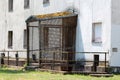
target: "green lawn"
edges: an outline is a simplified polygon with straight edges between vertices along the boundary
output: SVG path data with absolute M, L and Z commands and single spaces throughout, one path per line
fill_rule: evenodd
M 20 70 L 6 69 L 0 69 L 0 80 L 120 80 L 120 75 L 114 75 L 114 77 L 107 78 L 101 77 L 99 78 L 87 76 L 81 75 L 74 75 L 76 74 L 72 75 L 68 75 L 56 74 L 52 74 L 47 72 L 33 71 L 24 71 Z

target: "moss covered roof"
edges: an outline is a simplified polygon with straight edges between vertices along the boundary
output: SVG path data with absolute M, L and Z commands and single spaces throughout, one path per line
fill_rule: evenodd
M 71 12 L 57 12 L 57 13 L 45 14 L 41 15 L 37 15 L 34 17 L 41 18 L 51 18 L 55 17 L 66 16 L 72 14 Z
M 29 17 L 26 21 L 27 22 L 37 21 L 40 20 L 40 21 L 45 20 L 51 19 L 62 18 L 73 16 L 76 16 L 77 14 L 70 12 L 64 11 L 66 12 L 60 12 L 48 14 L 38 15 L 33 15 Z

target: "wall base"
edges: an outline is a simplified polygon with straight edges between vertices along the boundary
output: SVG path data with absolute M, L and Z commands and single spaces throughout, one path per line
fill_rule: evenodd
M 108 70 L 109 73 L 120 73 L 120 67 L 109 67 Z

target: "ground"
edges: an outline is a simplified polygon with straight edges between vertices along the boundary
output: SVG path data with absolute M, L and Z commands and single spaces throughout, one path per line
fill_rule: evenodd
M 0 80 L 120 80 L 120 75 L 114 75 L 114 77 L 104 78 L 106 77 L 98 77 L 100 78 L 83 75 L 78 75 L 76 74 L 72 75 L 68 75 L 56 74 L 52 74 L 48 72 L 33 71 L 28 71 L 18 70 L 5 68 L 1 68 L 3 69 L 0 69 Z

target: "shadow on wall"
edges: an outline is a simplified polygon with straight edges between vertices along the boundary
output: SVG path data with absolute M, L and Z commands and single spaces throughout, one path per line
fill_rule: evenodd
M 78 15 L 77 29 L 76 32 L 76 52 L 84 52 L 84 48 L 82 36 L 80 24 L 80 19 Z M 85 60 L 85 54 L 79 53 L 77 53 L 76 56 L 76 60 L 78 61 Z M 81 65 L 84 65 L 84 63 L 81 63 Z

